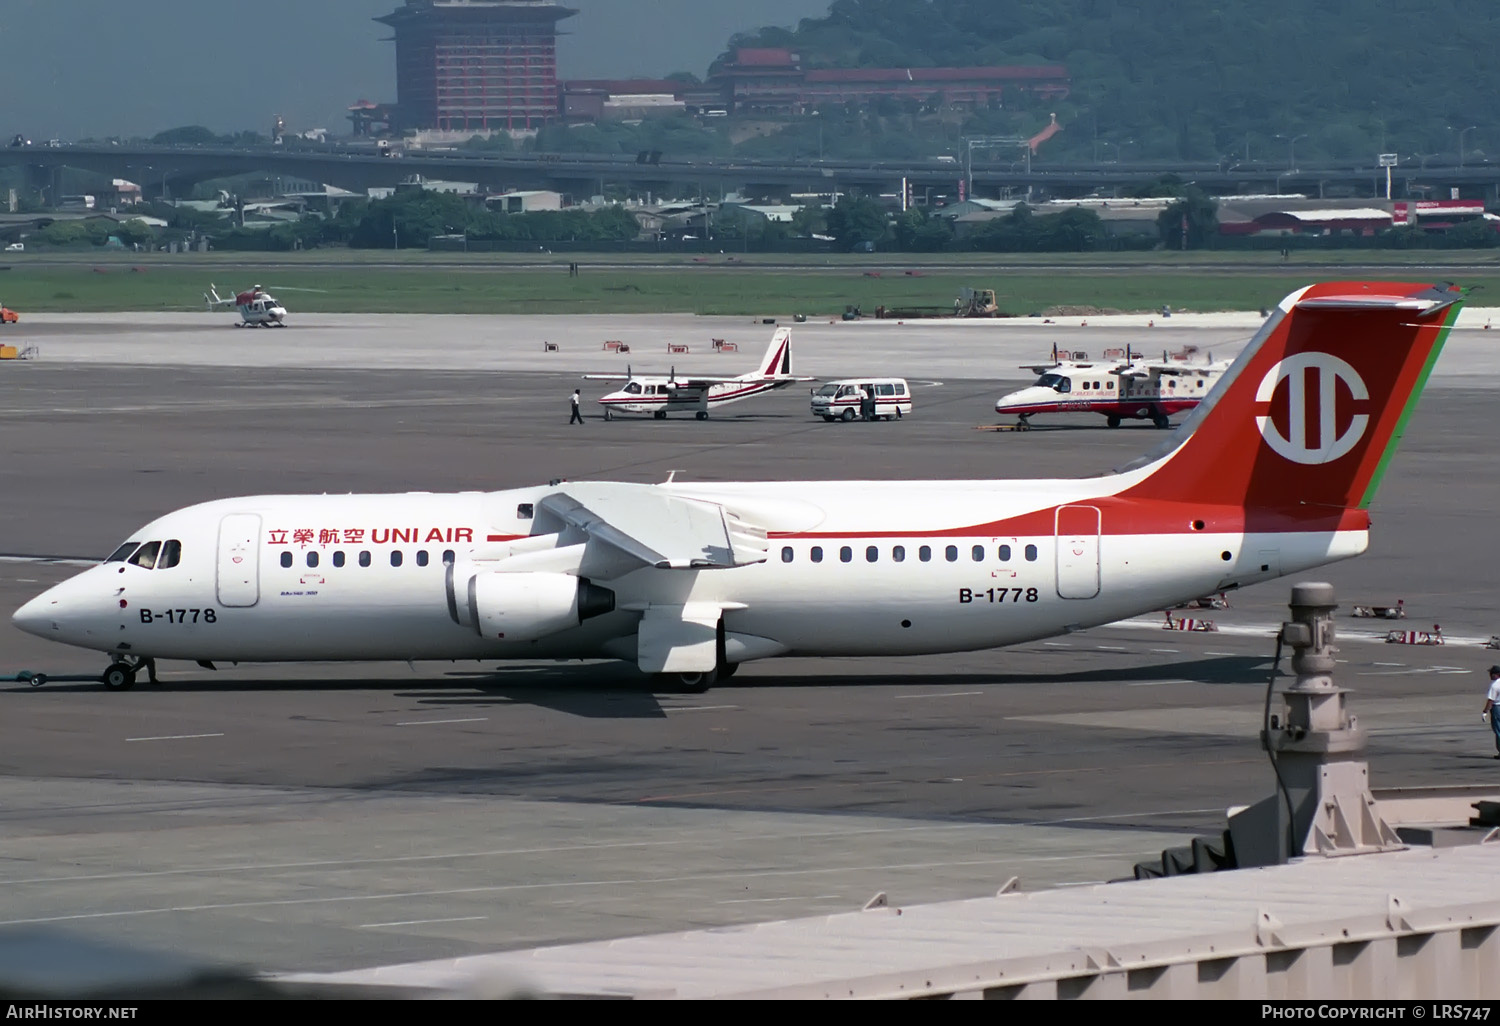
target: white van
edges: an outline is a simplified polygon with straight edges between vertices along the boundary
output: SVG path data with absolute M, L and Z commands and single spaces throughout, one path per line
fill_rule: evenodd
M 875 416 L 880 419 L 900 419 L 912 411 L 911 389 L 903 378 L 862 378 L 831 381 L 812 391 L 811 409 L 813 416 L 820 416 L 826 421 L 850 421 L 863 417 L 862 402 L 867 395 L 875 398 Z

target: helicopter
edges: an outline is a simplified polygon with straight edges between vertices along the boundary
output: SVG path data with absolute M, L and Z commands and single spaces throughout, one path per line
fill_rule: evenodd
M 234 305 L 242 319 L 236 323 L 236 327 L 251 326 L 285 327 L 286 309 L 258 284 L 231 297 L 220 297 L 215 286 L 211 283 L 209 292 L 203 295 L 211 311 L 216 306 Z

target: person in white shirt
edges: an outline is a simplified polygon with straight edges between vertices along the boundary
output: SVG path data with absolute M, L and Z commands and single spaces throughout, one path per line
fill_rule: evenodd
M 1494 758 L 1500 761 L 1500 715 L 1496 715 L 1496 706 L 1500 704 L 1500 665 L 1494 665 L 1489 668 L 1490 683 L 1482 715 L 1488 717 L 1495 736 L 1497 752 Z

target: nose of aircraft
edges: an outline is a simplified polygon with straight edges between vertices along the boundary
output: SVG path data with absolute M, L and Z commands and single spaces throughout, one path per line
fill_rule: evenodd
M 12 622 L 15 627 L 27 633 L 45 637 L 50 631 L 58 629 L 54 615 L 57 607 L 56 600 L 52 597 L 54 588 L 26 602 L 13 613 Z

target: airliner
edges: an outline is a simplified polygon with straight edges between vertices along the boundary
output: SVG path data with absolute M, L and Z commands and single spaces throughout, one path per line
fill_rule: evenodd
M 608 658 L 629 661 L 673 690 L 702 691 L 749 661 L 784 656 L 912 655 L 986 649 L 1062 635 L 1359 555 L 1369 546 L 1369 505 L 1463 298 L 1455 286 L 1342 281 L 1308 286 L 1281 302 L 1219 383 L 1173 436 L 1122 469 L 1084 479 L 692 483 L 562 482 L 503 491 L 374 495 L 269 495 L 215 500 L 170 513 L 133 532 L 106 560 L 42 593 L 13 613 L 14 625 L 31 634 L 107 654 L 104 686 L 124 690 L 160 659 L 218 662 Z
M 736 377 L 693 375 L 679 378 L 674 370 L 667 376 L 645 376 L 609 374 L 586 374 L 585 380 L 627 380 L 627 385 L 598 399 L 607 420 L 620 413 L 649 414 L 664 420 L 669 412 L 693 412 L 698 420 L 706 420 L 712 407 L 736 402 L 795 383 L 816 380 L 810 377 L 800 377 L 791 375 L 791 345 L 789 329 L 779 327 L 756 370 Z

